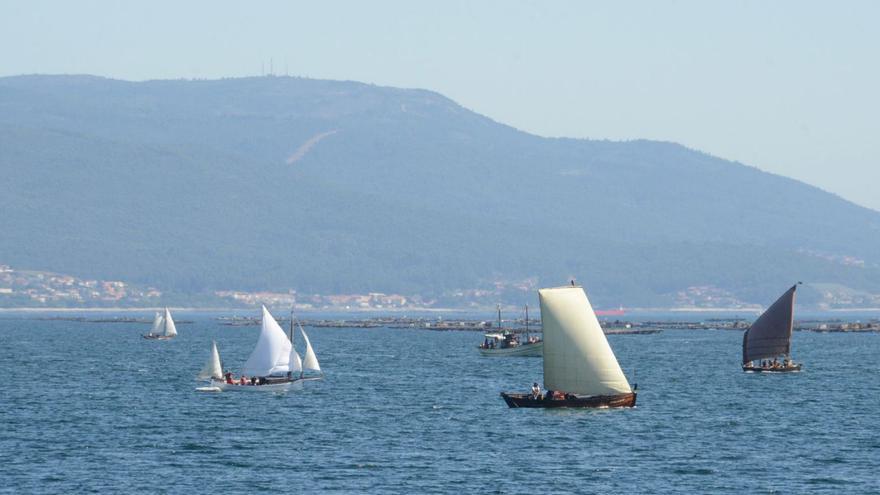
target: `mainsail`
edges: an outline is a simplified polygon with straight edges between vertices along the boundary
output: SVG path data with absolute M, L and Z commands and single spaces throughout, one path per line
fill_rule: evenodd
M 788 356 L 790 352 L 790 346 L 792 333 L 795 296 L 797 285 L 794 285 L 770 306 L 752 325 L 743 335 L 743 352 L 742 363 L 746 364 L 756 360 L 776 357 L 782 355 Z
M 290 356 L 292 345 L 287 336 L 269 312 L 263 305 L 261 332 L 256 346 L 243 367 L 242 373 L 251 376 L 264 376 L 275 375 L 288 372 Z
M 205 365 L 197 376 L 197 379 L 204 380 L 213 378 L 218 380 L 222 379 L 222 367 L 217 347 L 215 341 L 212 341 L 212 347 L 211 354 Z
M 161 314 L 157 312 L 154 319 L 152 326 L 148 335 L 153 336 L 160 335 L 163 327 L 163 318 Z
M 566 286 L 539 290 L 544 345 L 543 351 L 544 384 L 547 389 L 588 396 L 630 393 L 631 389 L 605 337 L 604 333 L 582 287 Z
M 305 352 L 302 365 L 303 369 L 307 370 L 321 372 L 320 366 L 317 359 L 308 337 L 300 325 L 300 332 L 302 333 L 306 346 Z
M 164 319 L 163 317 L 164 332 L 164 336 L 169 337 L 173 337 L 177 335 L 177 332 L 175 324 L 171 316 L 171 314 L 167 307 L 165 308 Z

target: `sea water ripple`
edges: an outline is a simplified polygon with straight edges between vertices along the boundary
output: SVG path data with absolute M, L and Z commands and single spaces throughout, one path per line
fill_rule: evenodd
M 209 318 L 196 316 L 194 325 L 179 325 L 180 337 L 164 343 L 141 339 L 147 326 L 0 318 L 0 370 L 3 376 L 0 441 L 0 491 L 10 493 L 115 492 L 138 493 L 267 493 L 271 492 L 380 493 L 611 493 L 634 492 L 669 493 L 877 493 L 880 489 L 880 419 L 880 334 L 795 334 L 795 356 L 806 364 L 804 373 L 788 375 L 743 374 L 738 367 L 741 332 L 671 330 L 652 335 L 619 335 L 608 338 L 629 378 L 639 383 L 638 407 L 630 410 L 509 410 L 497 393 L 503 390 L 524 390 L 541 376 L 541 359 L 480 357 L 475 348 L 482 336 L 466 332 L 435 332 L 413 329 L 312 329 L 310 336 L 327 376 L 292 393 L 198 393 L 193 378 L 207 358 L 211 340 L 216 339 L 225 367 L 238 369 L 258 337 L 256 327 L 226 327 Z

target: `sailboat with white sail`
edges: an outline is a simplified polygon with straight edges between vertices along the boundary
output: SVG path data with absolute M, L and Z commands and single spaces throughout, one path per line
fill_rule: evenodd
M 306 334 L 299 326 L 306 344 L 306 354 L 304 359 L 300 358 L 293 346 L 293 318 L 291 322 L 291 334 L 290 339 L 264 305 L 262 311 L 261 331 L 256 346 L 242 368 L 242 375 L 236 380 L 229 371 L 219 379 L 212 376 L 212 384 L 223 390 L 285 390 L 296 384 L 308 380 L 320 379 L 322 375 L 314 376 L 314 373 L 320 373 L 320 366 Z
M 798 284 L 795 284 L 774 302 L 751 326 L 743 335 L 742 354 L 742 369 L 747 372 L 796 372 L 801 370 L 802 365 L 791 360 L 791 344 L 794 316 L 795 295 Z
M 611 407 L 634 407 L 636 402 L 636 393 L 624 375 L 582 287 L 573 285 L 563 287 L 542 289 L 538 291 L 543 329 L 543 365 L 545 394 L 536 386 L 531 393 L 500 393 L 510 408 L 557 408 L 561 407 L 584 408 Z
M 177 336 L 176 326 L 167 306 L 164 310 L 164 314 L 156 312 L 152 326 L 149 333 L 143 336 L 145 339 L 156 340 L 168 340 Z

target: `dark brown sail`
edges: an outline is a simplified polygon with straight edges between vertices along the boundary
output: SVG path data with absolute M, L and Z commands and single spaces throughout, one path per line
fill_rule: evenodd
M 744 365 L 756 360 L 778 357 L 782 355 L 788 356 L 790 352 L 790 345 L 792 333 L 794 304 L 797 285 L 794 285 L 770 306 L 752 325 L 745 333 L 743 339 L 743 354 L 742 361 Z

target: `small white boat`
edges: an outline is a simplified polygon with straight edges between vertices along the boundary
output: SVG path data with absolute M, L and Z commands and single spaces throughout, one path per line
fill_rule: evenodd
M 142 337 L 146 339 L 155 340 L 168 340 L 177 336 L 176 326 L 168 308 L 164 308 L 164 315 L 157 312 L 154 319 L 150 332 Z
M 528 305 L 525 309 L 525 317 L 526 327 L 525 342 L 521 341 L 519 335 L 502 328 L 500 305 L 497 307 L 498 315 L 498 324 L 499 332 L 488 333 L 484 335 L 484 342 L 478 348 L 480 355 L 494 357 L 541 357 L 543 354 L 543 341 L 537 338 L 531 338 L 528 329 L 529 320 L 528 313 Z
M 512 356 L 523 357 L 541 357 L 543 353 L 543 341 L 521 343 L 515 339 L 516 335 L 509 333 L 490 333 L 484 335 L 484 344 L 478 348 L 481 355 L 493 357 L 508 357 Z
M 300 324 L 299 328 L 306 345 L 304 360 L 300 358 L 293 345 L 293 316 L 291 313 L 290 339 L 284 332 L 265 306 L 262 306 L 261 332 L 256 345 L 242 370 L 242 376 L 238 379 L 234 379 L 231 373 L 227 372 L 218 377 L 216 372 L 221 369 L 218 352 L 215 361 L 216 346 L 212 347 L 212 356 L 200 376 L 210 376 L 211 385 L 225 391 L 233 390 L 240 391 L 283 391 L 300 387 L 303 381 L 317 380 L 323 377 L 317 358 L 308 337 Z

